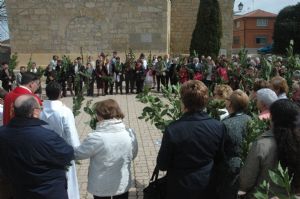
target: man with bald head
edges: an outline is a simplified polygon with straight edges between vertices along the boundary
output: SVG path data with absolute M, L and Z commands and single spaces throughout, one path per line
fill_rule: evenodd
M 66 170 L 74 156 L 73 153 L 73 148 L 69 145 L 58 135 L 54 131 L 41 127 L 47 123 L 39 119 L 40 111 L 40 105 L 34 96 L 30 95 L 21 95 L 14 101 L 14 109 L 15 117 L 5 126 L 0 128 L 0 168 L 12 184 L 13 194 L 13 199 L 68 199 L 67 191 Z

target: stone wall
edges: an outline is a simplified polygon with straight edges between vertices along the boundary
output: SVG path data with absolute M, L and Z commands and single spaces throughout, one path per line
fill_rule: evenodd
M 188 53 L 191 37 L 195 24 L 200 0 L 129 0 L 29 0 L 7 0 L 8 21 L 10 32 L 10 37 L 12 52 L 18 52 L 21 59 L 19 65 L 25 65 L 32 54 L 35 60 L 41 57 L 50 57 L 40 65 L 46 65 L 49 61 L 52 54 L 67 54 L 77 56 L 80 52 L 81 46 L 85 55 L 89 54 L 94 55 L 102 51 L 110 53 L 114 50 L 122 52 L 131 48 L 138 52 L 150 52 L 160 54 L 169 53 Z M 232 33 L 232 12 L 233 0 L 220 0 L 220 4 L 222 8 L 223 22 L 223 31 L 222 48 L 227 49 L 228 53 L 231 49 Z
M 232 52 L 233 32 L 233 12 L 234 0 L 219 0 L 219 4 L 221 9 L 222 19 L 222 31 L 223 35 L 221 41 L 221 53 L 224 54 L 225 54 L 226 51 L 227 56 L 230 56 Z
M 173 0 L 171 6 L 171 28 L 170 51 L 173 53 L 189 53 L 189 50 L 192 34 L 195 27 L 200 1 L 198 0 Z M 221 48 L 226 50 L 226 52 L 229 56 L 231 53 L 232 41 L 233 21 L 232 23 L 233 8 L 234 0 L 219 0 L 220 10 L 221 8 L 222 20 L 223 36 L 221 42 L 222 43 Z M 224 50 L 221 51 L 225 52 Z
M 7 4 L 12 51 L 22 54 L 41 53 L 79 53 L 82 46 L 85 53 L 94 53 L 103 51 L 108 52 L 112 52 L 113 50 L 124 51 L 129 48 L 135 49 L 137 51 L 144 51 L 155 50 L 159 52 L 164 53 L 168 51 L 168 17 L 169 10 L 168 1 L 156 0 L 129 0 L 131 1 L 118 0 L 26 0 L 21 1 L 15 0 L 8 0 Z

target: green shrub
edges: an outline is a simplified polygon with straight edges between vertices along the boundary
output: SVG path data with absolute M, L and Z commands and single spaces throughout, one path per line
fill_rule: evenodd
M 214 57 L 218 56 L 221 44 L 222 28 L 222 23 L 220 15 L 220 9 L 218 0 L 201 0 L 198 12 L 196 25 L 194 30 L 192 36 L 190 47 L 190 54 L 193 55 L 197 54 L 198 55 L 208 55 Z

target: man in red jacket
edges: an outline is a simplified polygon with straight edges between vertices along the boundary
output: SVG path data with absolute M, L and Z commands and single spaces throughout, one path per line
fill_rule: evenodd
M 4 106 L 3 121 L 3 125 L 7 125 L 9 122 L 14 116 L 14 102 L 17 97 L 21 95 L 27 94 L 32 95 L 36 98 L 40 105 L 42 105 L 42 102 L 39 97 L 34 94 L 39 87 L 39 79 L 34 73 L 28 72 L 26 72 L 22 74 L 21 85 L 17 87 L 6 95 L 4 99 Z

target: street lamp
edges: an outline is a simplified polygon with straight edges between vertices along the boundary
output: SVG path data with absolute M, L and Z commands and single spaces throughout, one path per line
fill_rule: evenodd
M 238 9 L 240 13 L 243 9 L 243 5 L 244 6 L 242 2 L 241 1 L 238 5 Z
M 236 14 L 242 12 L 244 6 L 242 2 L 241 1 L 238 5 L 238 10 L 237 11 L 233 11 L 233 14 Z

